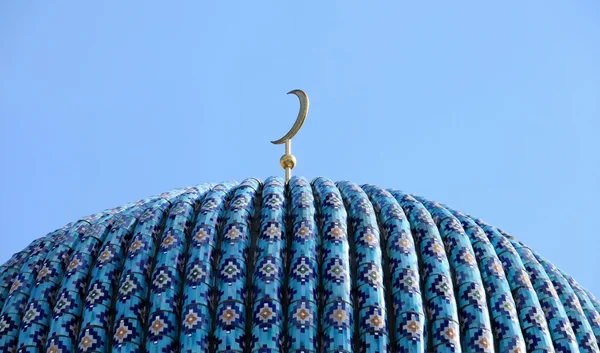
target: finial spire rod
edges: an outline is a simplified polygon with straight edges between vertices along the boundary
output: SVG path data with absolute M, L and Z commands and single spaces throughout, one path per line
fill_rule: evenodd
M 300 104 L 300 110 L 293 126 L 282 138 L 270 142 L 274 144 L 280 144 L 285 143 L 285 154 L 280 159 L 280 164 L 285 171 L 285 180 L 287 184 L 291 178 L 291 170 L 296 166 L 296 158 L 291 153 L 291 139 L 295 136 L 302 126 L 307 116 L 309 105 L 309 101 L 308 97 L 304 91 L 296 89 L 287 93 L 290 94 L 294 94 L 299 98 Z

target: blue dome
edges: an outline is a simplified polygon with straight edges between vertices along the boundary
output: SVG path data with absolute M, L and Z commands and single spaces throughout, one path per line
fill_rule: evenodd
M 286 185 L 281 178 L 272 177 L 262 181 L 256 179 L 179 189 L 84 218 L 35 241 L 0 267 L 0 345 L 4 352 L 165 352 L 340 352 L 599 352 L 600 328 L 600 302 L 571 278 L 516 239 L 484 221 L 435 202 L 398 191 L 344 181 L 336 183 L 322 177 L 310 182 L 297 176 Z

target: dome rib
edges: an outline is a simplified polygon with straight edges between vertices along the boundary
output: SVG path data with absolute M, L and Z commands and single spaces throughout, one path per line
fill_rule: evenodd
M 482 281 L 484 286 L 490 312 L 492 325 L 494 336 L 495 345 L 500 352 L 520 349 L 525 352 L 524 339 L 518 319 L 518 315 L 516 307 L 505 272 L 492 244 L 481 227 L 472 219 L 459 212 L 451 211 L 460 222 L 470 240 L 476 256 L 482 276 Z
M 320 310 L 321 316 L 320 349 L 327 352 L 332 350 L 347 351 L 352 351 L 353 334 L 354 330 L 355 310 L 352 295 L 351 268 L 350 259 L 350 246 L 347 225 L 347 212 L 345 208 L 339 191 L 332 181 L 322 176 L 312 182 L 319 211 L 318 214 L 322 240 L 322 302 Z
M 373 185 L 367 185 L 362 187 L 369 196 L 376 212 L 383 235 L 384 261 L 383 271 L 386 278 L 386 288 L 388 288 L 388 303 L 387 308 L 389 327 L 391 334 L 391 347 L 398 347 L 398 351 L 421 352 L 425 350 L 425 317 L 423 298 L 420 287 L 419 261 L 407 217 L 395 198 L 387 191 Z
M 105 352 L 112 348 L 113 351 L 138 351 L 142 345 L 144 326 L 149 296 L 149 280 L 157 250 L 166 222 L 167 211 L 179 200 L 179 195 L 188 190 L 179 190 L 173 194 L 165 195 L 149 207 L 145 208 L 140 214 L 131 239 L 122 245 L 126 252 L 120 273 L 115 279 L 119 277 L 118 286 L 115 294 L 116 300 L 112 300 L 110 313 L 91 310 L 91 315 L 96 316 L 95 321 L 96 325 L 84 327 L 80 335 L 78 349 L 83 352 Z M 111 318 L 105 326 L 100 327 L 96 326 L 98 321 L 103 322 L 98 316 Z
M 390 192 L 396 199 L 407 215 L 415 242 L 419 250 L 421 266 L 421 276 L 424 289 L 424 295 L 426 310 L 428 314 L 427 321 L 427 350 L 438 351 L 451 350 L 462 351 L 460 347 L 458 310 L 453 288 L 449 261 L 444 249 L 444 245 L 438 230 L 431 216 L 423 205 L 413 197 L 400 191 L 394 190 Z
M 158 207 L 169 203 L 161 198 L 133 208 L 130 213 L 120 215 L 110 227 L 109 231 L 99 251 L 97 259 L 91 271 L 91 275 L 81 315 L 80 334 L 74 342 L 80 350 L 96 345 L 105 345 L 110 335 L 110 328 L 109 323 L 114 320 L 115 296 L 115 290 L 122 270 L 127 248 L 138 223 L 138 218 L 151 207 Z
M 586 289 L 584 288 L 582 288 L 585 293 L 588 297 L 592 303 L 596 311 L 596 312 L 600 312 L 600 301 L 597 299 L 596 299 L 594 295 Z M 600 322 L 600 320 L 596 320 L 596 318 L 594 321 Z
M 485 351 L 494 345 L 489 309 L 484 295 L 481 295 L 483 287 L 482 275 L 477 265 L 476 257 L 470 240 L 457 218 L 452 215 L 448 210 L 436 203 L 417 197 L 418 201 L 422 203 L 432 216 L 449 255 L 449 259 L 452 270 L 454 285 L 456 289 L 456 299 L 458 303 L 458 312 L 462 334 L 461 344 L 465 351 Z
M 354 235 L 351 239 L 355 270 L 353 274 L 355 279 L 354 296 L 355 309 L 358 313 L 357 318 L 358 327 L 356 345 L 363 347 L 369 346 L 373 351 L 384 351 L 389 345 L 386 298 L 384 286 L 383 256 L 381 248 L 380 234 L 375 211 L 365 192 L 358 185 L 345 181 L 337 184 L 349 214 L 350 224 L 350 233 Z
M 343 181 L 336 184 L 323 176 L 310 182 L 294 176 L 287 186 L 281 178 L 271 177 L 263 182 L 257 179 L 180 189 L 85 217 L 35 241 L 0 267 L 0 345 L 7 353 L 54 353 L 213 352 L 291 353 L 310 352 L 588 352 L 600 353 L 600 303 L 592 294 L 514 237 L 478 219 L 426 199 L 397 191 Z
M 47 333 L 47 344 L 48 350 L 61 350 L 66 351 L 75 349 L 78 322 L 81 316 L 82 305 L 86 297 L 86 291 L 92 264 L 100 248 L 110 229 L 110 225 L 105 222 L 92 225 L 89 230 L 84 233 L 73 249 L 72 255 L 65 270 L 63 280 L 58 290 Z M 88 295 L 94 295 L 99 289 L 93 287 L 91 292 L 87 292 Z M 20 344 L 27 344 L 30 340 L 27 336 L 24 340 L 20 340 Z M 21 331 L 28 326 L 26 321 L 22 327 Z M 37 310 L 33 306 L 30 310 Z M 105 321 L 99 324 L 104 325 Z
M 476 219 L 475 221 L 480 225 L 492 243 L 505 270 L 510 287 L 517 306 L 518 315 L 525 341 L 528 351 L 533 351 L 537 349 L 548 350 L 552 350 L 553 347 L 546 320 L 543 314 L 537 295 L 533 289 L 532 283 L 520 257 L 508 239 L 500 234 L 496 229 Z
M 35 254 L 41 251 L 46 251 L 48 250 L 44 243 L 48 239 L 42 238 L 34 240 L 29 246 L 27 246 L 24 250 L 14 254 L 7 262 L 0 267 L 0 308 L 3 308 L 5 301 L 7 298 L 14 279 L 19 273 L 21 266 L 26 259 L 30 258 L 30 255 Z M 46 237 L 52 237 L 53 234 L 59 233 L 61 234 L 65 232 L 65 229 L 60 229 L 50 234 Z
M 586 352 L 599 352 L 598 344 L 588 321 L 584 314 L 578 299 L 568 282 L 554 265 L 536 255 L 537 258 L 544 267 L 555 288 L 564 307 L 572 329 L 578 344 L 581 351 Z
M 289 192 L 290 198 L 288 207 L 291 215 L 291 230 L 288 234 L 289 244 L 285 271 L 288 275 L 284 290 L 284 302 L 287 307 L 285 319 L 285 348 L 289 352 L 294 352 L 305 347 L 316 347 L 320 344 L 319 339 L 319 333 L 321 326 L 318 320 L 320 309 L 320 285 L 319 280 L 322 276 L 320 263 L 321 253 L 321 238 L 317 221 L 316 204 L 311 185 L 303 178 L 295 176 L 291 178 Z M 278 202 L 285 204 L 285 198 Z M 269 204 L 268 200 L 263 205 Z
M 155 261 L 150 278 L 151 284 L 150 288 L 148 316 L 144 324 L 145 335 L 142 341 L 146 351 L 174 351 L 178 342 L 180 325 L 180 302 L 183 285 L 182 280 L 186 257 L 189 234 L 195 218 L 197 207 L 211 187 L 207 184 L 202 184 L 179 195 L 169 211 L 162 236 L 155 257 Z
M 37 284 L 34 289 L 34 282 L 38 275 L 39 270 L 47 257 L 53 251 L 49 251 L 55 243 L 55 239 L 60 239 L 60 236 L 66 232 L 65 228 L 49 234 L 34 245 L 28 257 L 24 259 L 20 266 L 20 270 L 12 279 L 9 292 L 0 315 L 0 327 L 2 331 L 0 338 L 0 346 L 15 350 L 19 335 L 19 330 L 25 311 L 25 305 L 30 298 L 32 293 L 38 293 L 42 294 Z M 44 315 L 41 311 L 40 315 Z
M 252 304 L 248 320 L 250 324 L 252 336 L 250 347 L 251 352 L 260 349 L 277 351 L 284 334 L 284 314 L 287 310 L 283 297 L 284 279 L 286 278 L 284 260 L 287 246 L 286 215 L 286 206 L 284 193 L 285 185 L 282 178 L 270 177 L 265 180 L 261 195 L 260 226 L 254 245 L 255 266 L 252 275 Z
M 215 332 L 217 352 L 235 350 L 244 351 L 249 343 L 246 334 L 250 324 L 249 318 L 252 312 L 250 292 L 254 255 L 248 251 L 251 244 L 251 224 L 250 220 L 254 214 L 255 208 L 255 196 L 261 185 L 256 179 L 247 179 L 235 189 L 233 197 L 228 207 L 225 219 L 225 223 L 220 240 L 221 246 L 217 269 L 217 282 L 216 287 L 217 291 L 216 326 Z
M 575 293 L 578 298 L 583 310 L 586 317 L 589 323 L 596 338 L 596 341 L 600 340 L 600 316 L 594 307 L 590 299 L 585 292 L 577 282 L 570 276 L 566 274 L 562 271 L 560 271 L 563 277 L 566 278 L 569 284 L 575 292 Z
M 546 272 L 530 250 L 512 239 L 507 237 L 507 238 L 513 245 L 522 260 L 533 286 L 534 291 L 536 292 L 547 322 L 554 346 L 557 350 L 578 351 L 579 349 L 577 342 L 573 338 L 573 333 L 570 327 L 567 315 L 553 285 Z M 516 295 L 519 301 L 524 301 L 528 299 L 525 294 L 516 292 Z M 502 235 L 506 235 L 499 231 Z M 569 327 L 566 331 L 565 327 Z
M 218 247 L 217 241 L 221 223 L 225 215 L 227 201 L 232 197 L 232 190 L 238 184 L 234 182 L 228 182 L 217 185 L 209 191 L 199 207 L 194 228 L 191 235 L 188 249 L 183 290 L 181 324 L 179 339 L 180 346 L 182 351 L 193 348 L 208 351 L 214 322 L 213 318 L 216 304 L 213 297 L 215 276 L 214 271 Z

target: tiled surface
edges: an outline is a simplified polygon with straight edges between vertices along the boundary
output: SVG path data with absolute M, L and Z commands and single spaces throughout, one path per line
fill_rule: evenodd
M 279 176 L 262 181 L 255 179 L 182 188 L 81 219 L 40 238 L 0 267 L 0 346 L 2 352 L 101 352 L 296 352 L 600 352 L 600 302 L 574 280 L 517 239 L 479 219 L 425 199 L 399 191 L 344 181 L 335 183 L 323 176 L 311 181 L 295 176 L 287 186 Z

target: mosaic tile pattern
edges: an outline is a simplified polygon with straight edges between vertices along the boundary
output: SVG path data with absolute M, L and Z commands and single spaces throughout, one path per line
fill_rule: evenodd
M 515 352 L 600 352 L 600 302 L 574 280 L 517 239 L 479 219 L 415 195 L 347 181 L 335 182 L 323 177 L 311 181 L 294 176 L 287 185 L 279 176 L 262 181 L 255 179 L 178 189 L 83 218 L 36 240 L 0 267 L 0 348 L 5 353 L 214 352 L 306 353 L 393 352 Z
M 320 286 L 320 279 L 322 275 L 321 246 L 321 238 L 318 225 L 315 198 L 310 184 L 305 178 L 293 177 L 289 184 L 289 219 L 291 223 L 291 233 L 287 233 L 290 240 L 289 253 L 283 252 L 288 260 L 287 285 L 284 298 L 284 303 L 287 307 L 286 318 L 285 343 L 289 352 L 309 352 L 318 350 L 319 338 L 319 306 L 322 300 Z

